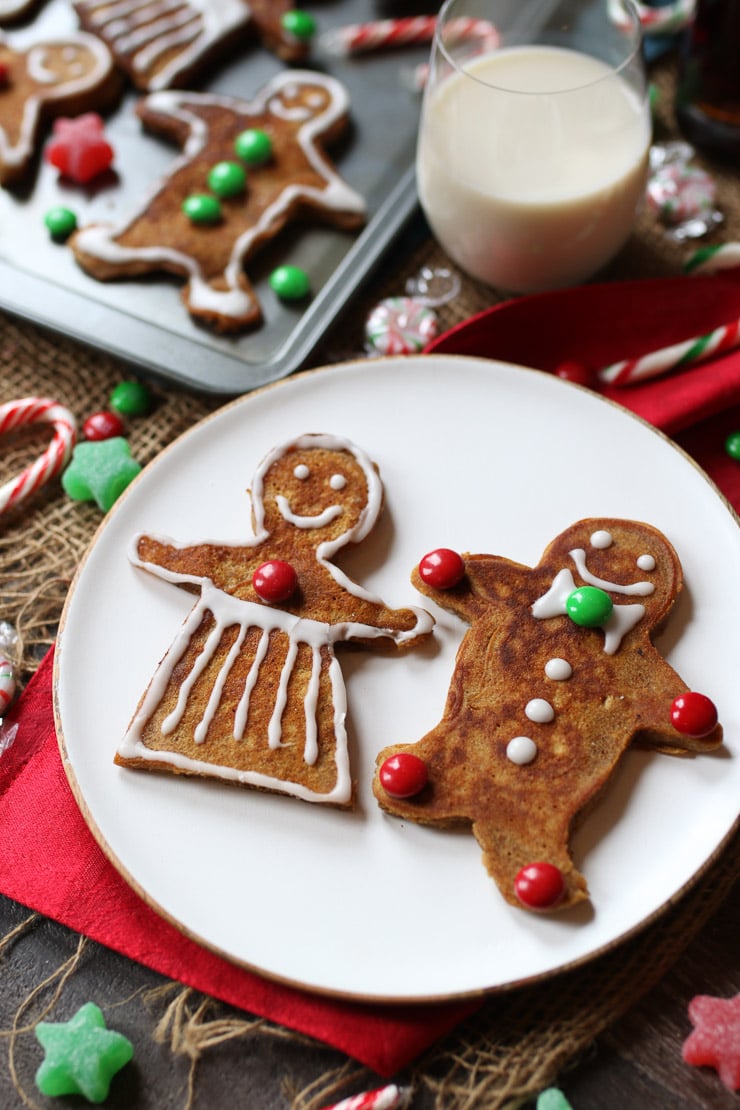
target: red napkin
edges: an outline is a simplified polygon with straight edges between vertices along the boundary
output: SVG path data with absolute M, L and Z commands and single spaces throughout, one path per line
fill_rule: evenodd
M 392 1076 L 477 1007 L 477 1001 L 428 1006 L 391 1006 L 365 1005 L 323 997 L 275 983 L 237 967 L 191 941 L 149 908 L 113 868 L 94 840 L 74 800 L 61 763 L 52 714 L 53 651 L 49 652 L 5 723 L 18 726 L 15 742 L 0 759 L 0 890 L 9 897 L 157 971 L 240 1008 L 316 1038 L 347 1053 L 384 1076 Z
M 403 1007 L 365 1005 L 321 997 L 280 985 L 233 966 L 194 943 L 156 915 L 127 885 L 96 845 L 74 801 L 61 765 L 54 729 L 51 698 L 52 656 L 50 652 L 5 724 L 19 724 L 15 742 L 0 758 L 0 890 L 10 897 L 158 971 L 241 1008 L 322 1040 L 364 1063 L 382 1075 L 390 1077 L 477 1007 L 475 999 L 458 1004 Z M 483 313 L 439 338 L 428 350 L 490 357 L 551 371 L 568 358 L 596 367 L 705 333 L 740 316 L 740 274 L 740 270 L 709 277 L 686 277 L 578 288 L 511 301 Z M 635 387 L 601 390 L 674 436 L 703 465 L 735 507 L 740 509 L 740 465 L 725 454 L 724 439 L 740 427 L 740 350 Z

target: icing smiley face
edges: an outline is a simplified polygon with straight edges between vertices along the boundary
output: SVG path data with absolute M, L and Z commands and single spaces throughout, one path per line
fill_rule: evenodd
M 255 516 L 269 532 L 280 532 L 288 526 L 317 534 L 318 543 L 360 538 L 376 517 L 382 500 L 376 471 L 368 459 L 345 441 L 329 436 L 305 436 L 284 450 L 279 450 L 268 457 L 252 491 Z

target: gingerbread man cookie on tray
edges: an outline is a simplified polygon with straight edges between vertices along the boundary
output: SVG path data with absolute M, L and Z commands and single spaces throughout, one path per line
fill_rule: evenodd
M 97 111 L 106 107 L 119 93 L 121 83 L 109 51 L 95 36 L 80 32 L 39 42 L 22 51 L 16 51 L 0 36 L 0 67 L 3 77 L 0 87 L 0 184 L 7 185 L 24 177 L 33 161 L 42 120 L 63 114 L 73 115 L 95 107 Z
M 183 298 L 192 317 L 223 332 L 235 332 L 261 321 L 261 307 L 242 267 L 265 241 L 276 236 L 290 220 L 310 216 L 343 229 L 355 229 L 365 221 L 365 202 L 336 172 L 322 149 L 340 135 L 346 125 L 350 103 L 344 87 L 332 77 L 306 71 L 285 71 L 271 80 L 251 102 L 221 96 L 168 90 L 145 97 L 137 111 L 147 127 L 178 142 L 184 151 L 155 193 L 121 226 L 92 225 L 79 231 L 69 242 L 81 267 L 98 280 L 129 278 L 163 270 L 186 278 Z M 228 166 L 241 178 L 235 189 L 217 198 L 208 191 L 213 168 Z M 263 140 L 263 152 L 254 163 L 243 139 L 255 135 Z M 188 201 L 206 196 L 202 221 L 188 214 Z
M 442 721 L 417 743 L 393 745 L 380 752 L 373 790 L 381 807 L 394 816 L 440 827 L 469 823 L 482 849 L 484 862 L 507 902 L 535 910 L 566 908 L 588 897 L 586 880 L 572 861 L 569 844 L 572 827 L 603 788 L 632 741 L 670 755 L 712 751 L 723 741 L 715 707 L 705 695 L 690 691 L 652 644 L 651 635 L 667 616 L 681 588 L 683 570 L 669 541 L 651 525 L 616 519 L 592 519 L 575 523 L 552 542 L 534 569 L 493 555 L 459 555 L 444 548 L 425 556 L 411 577 L 420 591 L 471 625 L 460 646 Z

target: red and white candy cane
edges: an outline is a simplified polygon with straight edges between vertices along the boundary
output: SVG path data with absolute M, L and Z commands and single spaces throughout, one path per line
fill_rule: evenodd
M 71 412 L 59 403 L 49 398 L 28 397 L 0 405 L 0 435 L 25 425 L 48 424 L 53 425 L 53 436 L 47 449 L 27 468 L 21 474 L 5 483 L 0 489 L 0 513 L 16 505 L 29 496 L 47 481 L 59 474 L 69 459 L 76 442 L 77 435 L 75 418 Z
M 676 32 L 686 27 L 693 17 L 697 0 L 677 0 L 662 7 L 653 7 L 634 0 L 634 4 L 644 34 L 659 34 Z M 624 6 L 617 0 L 608 0 L 608 12 L 613 23 L 618 26 L 628 28 L 630 25 L 626 19 Z
M 601 369 L 597 375 L 601 382 L 617 386 L 631 385 L 655 377 L 672 369 L 679 368 L 697 362 L 721 351 L 731 349 L 740 345 L 740 320 L 735 320 L 704 335 L 693 337 L 682 342 L 656 350 L 638 358 L 625 360 L 610 365 Z
M 404 1107 L 408 1106 L 412 1089 L 399 1087 L 393 1083 L 388 1086 L 350 1097 L 328 1107 L 324 1110 L 400 1110 Z
M 437 16 L 420 16 L 388 19 L 348 25 L 327 31 L 319 38 L 319 43 L 327 52 L 337 55 L 349 55 L 368 52 L 392 47 L 423 44 L 432 41 L 437 23 Z M 498 33 L 489 21 L 470 17 L 461 17 L 449 22 L 445 39 L 457 41 L 469 38 L 477 38 L 489 49 L 495 48 L 500 42 Z

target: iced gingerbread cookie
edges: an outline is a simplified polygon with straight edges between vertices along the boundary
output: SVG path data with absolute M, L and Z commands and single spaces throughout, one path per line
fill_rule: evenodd
M 46 119 L 63 114 L 74 115 L 92 108 L 106 107 L 119 94 L 120 84 L 110 52 L 96 37 L 82 33 L 74 33 L 63 38 L 39 42 L 24 51 L 16 51 L 0 37 L 0 73 L 4 74 L 0 87 L 0 185 L 16 182 L 25 175 L 34 157 L 42 123 Z
M 259 322 L 262 310 L 242 267 L 262 243 L 276 236 L 290 220 L 311 217 L 349 230 L 365 222 L 364 200 L 339 177 L 322 150 L 344 130 L 349 108 L 347 93 L 335 79 L 316 73 L 287 70 L 272 81 L 250 102 L 212 95 L 169 91 L 151 94 L 138 109 L 145 126 L 179 143 L 184 151 L 158 189 L 128 221 L 117 227 L 97 225 L 84 228 L 69 241 L 80 265 L 97 280 L 127 278 L 162 270 L 186 277 L 183 299 L 192 317 L 223 332 L 236 331 Z
M 186 86 L 213 60 L 240 46 L 252 30 L 257 30 L 265 45 L 287 61 L 298 61 L 307 53 L 307 42 L 286 28 L 284 16 L 293 9 L 288 0 L 160 0 L 154 3 L 143 3 L 139 0 L 82 0 L 73 5 L 83 28 L 99 36 L 111 50 L 119 66 L 138 88 L 147 91 Z
M 650 637 L 669 612 L 683 584 L 680 562 L 668 540 L 652 526 L 626 520 L 590 519 L 574 524 L 551 543 L 534 569 L 493 555 L 465 555 L 442 549 L 424 556 L 411 578 L 420 591 L 471 625 L 460 646 L 442 721 L 417 743 L 395 745 L 380 752 L 373 790 L 381 808 L 396 816 L 439 827 L 468 822 L 482 849 L 484 862 L 507 902 L 537 911 L 568 907 L 588 897 L 586 881 L 571 859 L 569 841 L 573 824 L 604 787 L 626 748 L 634 741 L 671 755 L 710 751 L 722 742 L 715 706 L 705 695 L 691 691 L 658 652 Z
M 346 642 L 374 645 L 381 641 L 407 648 L 431 631 L 433 620 L 425 611 L 409 608 L 396 611 L 349 579 L 332 561 L 343 546 L 365 540 L 382 508 L 383 490 L 376 468 L 365 454 L 348 440 L 326 435 L 306 435 L 272 451 L 258 468 L 251 489 L 253 536 L 242 545 L 208 542 L 185 545 L 143 534 L 135 538 L 132 554 L 134 564 L 200 596 L 145 692 L 114 760 L 122 766 L 212 777 L 344 808 L 352 805 L 353 791 L 345 730 L 346 694 L 334 645 Z

